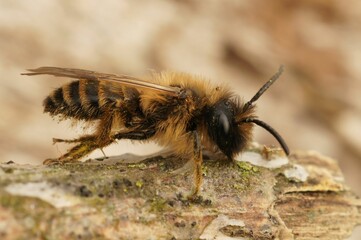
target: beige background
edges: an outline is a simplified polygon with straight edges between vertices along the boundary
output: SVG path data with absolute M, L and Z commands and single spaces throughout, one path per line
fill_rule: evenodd
M 207 77 L 213 81 L 228 84 L 247 101 L 278 68 L 280 64 L 285 64 L 286 71 L 281 78 L 258 102 L 258 115 L 282 134 L 292 150 L 315 150 L 339 160 L 348 184 L 361 195 L 361 96 L 361 2 L 356 0 L 344 1 L 321 0 L 295 1 L 290 0 L 276 1 L 191 1 L 97 1 L 58 1 L 37 0 L 33 1 L 0 1 L 0 150 L 1 162 L 10 161 L 38 164 L 48 157 L 55 157 L 66 151 L 66 146 L 52 146 L 51 137 L 74 137 L 84 132 L 79 128 L 72 128 L 68 122 L 58 123 L 42 113 L 42 101 L 50 91 L 68 81 L 45 76 L 28 78 L 19 74 L 26 69 L 45 65 L 82 68 L 106 72 L 139 75 L 148 70 L 169 70 L 189 72 Z M 143 145 L 123 141 L 105 150 L 108 155 L 127 152 L 148 153 L 160 150 L 155 144 Z M 260 143 L 277 145 L 274 139 L 262 129 L 256 129 L 255 138 Z M 90 156 L 102 156 L 98 151 Z

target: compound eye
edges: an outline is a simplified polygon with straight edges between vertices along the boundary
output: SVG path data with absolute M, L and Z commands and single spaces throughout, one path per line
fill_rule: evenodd
M 219 125 L 222 126 L 223 130 L 224 133 L 227 134 L 228 134 L 230 127 L 229 121 L 226 115 L 225 115 L 222 111 L 219 117 Z

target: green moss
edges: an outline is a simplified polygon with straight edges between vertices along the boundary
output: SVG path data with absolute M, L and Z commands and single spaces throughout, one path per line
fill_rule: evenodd
M 127 167 L 130 168 L 131 168 L 146 169 L 147 167 L 147 165 L 143 163 L 138 163 L 140 164 L 128 164 Z
M 247 162 L 237 162 L 236 164 L 239 172 L 240 174 L 240 183 L 236 183 L 232 185 L 233 188 L 239 191 L 246 191 L 250 189 L 252 185 L 257 184 L 256 177 L 257 174 L 261 171 L 259 167 L 253 165 Z
M 28 237 L 25 239 L 37 239 L 35 238 L 43 233 L 38 230 L 43 228 L 39 227 L 45 222 L 53 217 L 54 208 L 48 203 L 36 198 L 19 196 L 15 196 L 2 192 L 0 194 L 0 205 L 7 209 L 12 211 L 13 215 L 20 224 L 25 227 L 25 235 Z M 31 224 L 28 223 L 31 222 Z
M 237 162 L 237 165 L 242 174 L 242 176 L 246 176 L 253 175 L 256 173 L 260 172 L 260 171 L 259 167 L 253 165 L 247 162 Z
M 237 164 L 238 167 L 243 171 L 250 171 L 255 173 L 259 171 L 259 168 L 247 162 L 242 162 L 238 161 Z
M 233 188 L 237 190 L 242 191 L 246 188 L 245 187 L 243 184 L 235 183 L 234 185 L 233 183 Z
M 261 170 L 256 166 L 252 166 L 252 171 L 255 173 L 257 173 Z
M 168 206 L 167 201 L 165 199 L 158 197 L 157 198 L 153 198 L 151 203 L 150 206 L 150 211 L 153 212 L 163 212 Z
M 1 194 L 0 201 L 0 205 L 6 208 L 8 208 L 12 209 L 16 211 L 22 212 L 24 211 L 23 207 L 24 205 L 24 201 L 22 198 L 13 196 L 2 192 Z
M 238 160 L 237 165 L 241 170 L 246 171 L 251 171 L 252 169 L 252 165 L 246 162 L 243 162 L 239 161 Z
M 203 176 L 207 176 L 208 175 L 208 171 L 209 171 L 208 167 L 204 165 L 202 165 L 202 170 Z
M 11 168 L 1 168 L 4 172 L 4 173 L 8 174 L 12 174 L 14 170 Z
M 142 188 L 144 184 L 145 183 L 141 180 L 137 180 L 139 181 L 136 181 L 135 185 L 139 188 Z
M 165 171 L 167 170 L 167 165 L 166 167 L 165 162 L 160 162 L 158 165 L 158 168 L 159 166 L 160 170 Z

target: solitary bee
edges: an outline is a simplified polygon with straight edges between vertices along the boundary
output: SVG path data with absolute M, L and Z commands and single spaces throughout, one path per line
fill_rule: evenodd
M 183 73 L 172 73 L 168 72 L 154 73 L 147 79 L 143 80 L 125 75 L 108 74 L 85 70 L 68 68 L 48 67 L 42 67 L 28 70 L 24 75 L 37 75 L 46 74 L 77 79 L 53 91 L 43 102 L 44 110 L 52 116 L 58 116 L 97 123 L 95 133 L 70 140 L 54 139 L 54 142 L 77 143 L 68 152 L 58 158 L 45 160 L 43 164 L 62 163 L 76 161 L 87 155 L 96 149 L 101 149 L 120 139 L 126 139 L 146 141 L 154 141 L 160 145 L 169 147 L 177 154 L 192 160 L 194 164 L 194 183 L 191 196 L 196 196 L 199 192 L 202 180 L 201 166 L 202 162 L 202 146 L 212 150 L 220 150 L 231 160 L 246 147 L 252 137 L 252 129 L 255 124 L 264 128 L 275 137 L 287 155 L 289 151 L 285 142 L 279 134 L 270 126 L 256 117 L 254 104 L 257 100 L 279 77 L 283 71 L 282 65 L 277 73 L 263 85 L 250 101 L 242 103 L 238 97 L 228 89 L 222 86 L 213 86 L 202 78 Z

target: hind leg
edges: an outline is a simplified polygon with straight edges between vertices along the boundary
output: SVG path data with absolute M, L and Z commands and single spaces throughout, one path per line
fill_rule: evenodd
M 80 138 L 76 139 L 65 139 L 53 138 L 53 144 L 60 143 L 67 143 L 67 144 L 83 142 L 87 140 L 94 141 L 96 141 L 97 138 L 95 136 L 89 135 L 91 136 L 84 136 Z M 100 148 L 101 151 L 104 156 L 102 159 L 106 159 L 107 157 L 103 150 L 103 148 Z
M 95 133 L 90 135 L 83 136 L 77 139 L 68 140 L 60 139 L 53 139 L 54 143 L 60 142 L 69 143 L 79 143 L 73 147 L 66 153 L 58 158 L 52 159 L 47 159 L 42 163 L 47 165 L 52 164 L 56 164 L 61 163 L 59 164 L 70 162 L 74 162 L 89 154 L 96 149 L 99 148 L 101 149 L 109 145 L 115 141 L 114 139 L 110 138 L 110 133 L 112 125 L 113 119 L 113 113 L 109 111 L 108 114 L 104 115 L 99 124 Z
M 80 137 L 82 138 L 71 140 L 64 140 L 63 142 L 71 143 L 76 142 L 80 142 L 80 143 L 71 148 L 68 152 L 58 158 L 52 159 L 47 159 L 42 163 L 46 165 L 57 164 L 61 164 L 69 162 L 74 162 L 89 154 L 93 151 L 99 148 L 101 149 L 110 144 L 115 140 L 113 140 L 109 139 L 105 141 L 104 140 L 100 142 L 97 141 L 97 136 L 95 135 L 89 135 L 91 136 Z

